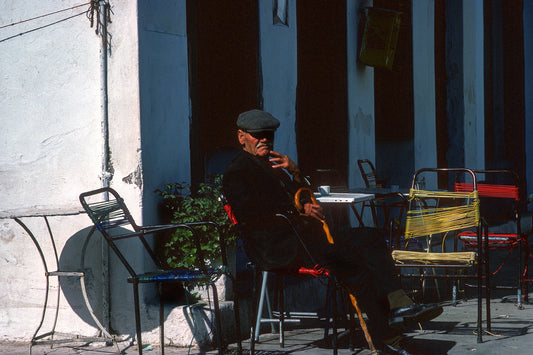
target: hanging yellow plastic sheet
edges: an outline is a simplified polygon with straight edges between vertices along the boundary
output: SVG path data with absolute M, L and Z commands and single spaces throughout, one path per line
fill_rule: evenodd
M 364 25 L 359 56 L 359 60 L 364 64 L 375 67 L 383 67 L 391 70 L 395 54 L 401 19 L 401 13 L 396 11 L 367 7 L 364 11 L 362 21 Z

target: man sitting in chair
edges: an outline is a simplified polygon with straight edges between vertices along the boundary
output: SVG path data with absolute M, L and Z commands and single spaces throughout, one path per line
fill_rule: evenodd
M 328 242 L 321 222 L 325 213 L 320 205 L 305 202 L 303 212 L 298 212 L 294 203 L 294 195 L 299 188 L 306 186 L 298 166 L 288 157 L 272 150 L 275 131 L 281 123 L 269 113 L 259 110 L 252 110 L 240 114 L 237 121 L 239 143 L 243 149 L 227 166 L 223 179 L 223 191 L 238 221 L 242 223 L 247 251 L 262 270 L 291 269 L 296 270 L 302 266 L 313 268 L 297 237 L 284 220 L 274 217 L 278 212 L 287 215 L 298 230 L 311 254 L 321 267 L 328 269 L 349 292 L 355 294 L 369 319 L 369 329 L 376 344 L 389 353 L 409 354 L 400 345 L 402 326 L 407 323 L 429 321 L 442 313 L 442 307 L 438 305 L 415 304 L 402 290 L 383 237 L 375 228 L 358 228 L 334 236 L 334 245 Z

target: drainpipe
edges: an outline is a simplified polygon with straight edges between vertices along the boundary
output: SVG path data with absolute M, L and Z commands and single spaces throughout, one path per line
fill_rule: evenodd
M 112 176 L 110 169 L 109 138 L 108 115 L 108 82 L 107 78 L 108 68 L 108 41 L 107 24 L 109 11 L 109 4 L 107 0 L 99 0 L 98 7 L 98 27 L 100 31 L 100 35 L 102 40 L 101 45 L 100 57 L 101 61 L 101 100 L 102 118 L 101 125 L 103 145 L 102 150 L 102 165 L 101 178 L 103 187 L 109 187 Z M 109 248 L 107 243 L 102 243 L 101 252 L 103 285 L 102 294 L 102 323 L 107 325 L 107 329 L 110 329 L 111 324 L 110 289 L 110 281 Z M 104 200 L 109 201 L 109 196 L 105 192 Z
M 108 119 L 108 100 L 107 59 L 108 53 L 107 30 L 107 16 L 109 9 L 109 3 L 105 0 L 100 0 L 99 3 L 98 20 L 102 42 L 101 51 L 101 81 L 102 85 L 101 89 L 102 115 L 102 133 L 103 143 L 102 166 L 102 183 L 103 187 L 109 187 L 110 181 L 112 178 L 112 173 L 110 172 L 109 159 L 109 142 Z M 108 196 L 106 196 L 107 201 Z

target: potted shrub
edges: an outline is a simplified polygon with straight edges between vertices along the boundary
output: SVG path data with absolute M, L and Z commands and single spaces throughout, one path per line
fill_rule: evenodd
M 236 234 L 219 198 L 222 186 L 222 175 L 214 175 L 207 178 L 205 183 L 200 183 L 194 190 L 189 183 L 168 183 L 161 189 L 155 191 L 162 199 L 161 207 L 168 223 L 185 223 L 205 221 L 211 221 L 217 223 L 221 228 L 228 250 L 234 250 Z M 156 247 L 158 255 L 168 268 L 177 269 L 199 268 L 200 264 L 196 257 L 196 247 L 191 233 L 184 229 L 178 229 L 174 232 L 162 238 Z M 218 232 L 211 227 L 203 226 L 198 228 L 200 240 L 204 254 L 205 261 L 208 267 L 215 267 L 220 264 L 221 260 Z

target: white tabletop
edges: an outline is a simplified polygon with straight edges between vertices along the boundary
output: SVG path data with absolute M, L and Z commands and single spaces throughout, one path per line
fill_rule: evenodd
M 322 203 L 353 203 L 362 202 L 374 199 L 374 194 L 360 193 L 331 193 L 326 196 L 322 195 L 319 193 L 315 193 L 316 200 Z
M 11 219 L 15 218 L 36 217 L 42 217 L 65 216 L 74 215 L 86 213 L 80 206 L 76 205 L 54 206 L 48 206 L 36 205 L 31 207 L 0 211 L 0 219 Z

